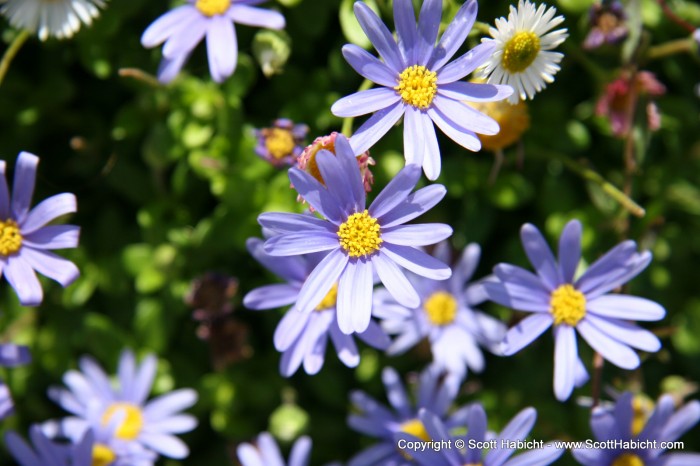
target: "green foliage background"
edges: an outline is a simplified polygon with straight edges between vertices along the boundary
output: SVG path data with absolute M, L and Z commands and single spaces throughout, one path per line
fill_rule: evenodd
M 310 125 L 310 139 L 340 129 L 341 121 L 328 110 L 335 100 L 356 90 L 361 81 L 340 55 L 343 43 L 363 39 L 350 15 L 350 0 L 279 0 L 291 42 L 291 55 L 283 73 L 266 79 L 251 54 L 254 29 L 237 26 L 241 54 L 235 75 L 221 86 L 210 81 L 203 46 L 194 53 L 183 75 L 169 87 L 155 87 L 147 81 L 119 76 L 119 68 L 138 68 L 154 74 L 161 52 L 143 49 L 138 41 L 144 29 L 176 2 L 112 1 L 93 27 L 85 28 L 70 42 L 30 40 L 20 52 L 0 90 L 0 156 L 12 166 L 17 152 L 26 150 L 42 156 L 35 202 L 58 192 L 74 192 L 80 209 L 70 222 L 82 226 L 80 249 L 61 253 L 78 264 L 83 276 L 66 290 L 45 279 L 46 300 L 38 309 L 22 309 L 6 281 L 0 287 L 2 339 L 30 345 L 34 359 L 30 366 L 4 371 L 18 409 L 0 428 L 26 432 L 29 424 L 65 415 L 45 394 L 82 355 L 91 355 L 113 372 L 122 347 L 159 355 L 159 370 L 154 395 L 185 386 L 197 389 L 201 399 L 193 410 L 201 422 L 197 430 L 183 437 L 192 450 L 187 461 L 160 460 L 159 465 L 231 465 L 234 446 L 269 428 L 285 443 L 303 431 L 314 438 L 313 464 L 346 459 L 372 442 L 346 427 L 349 390 L 361 388 L 385 401 L 379 373 L 388 364 L 410 376 L 429 362 L 429 352 L 424 347 L 393 359 L 365 347 L 359 368 L 347 370 L 329 350 L 323 371 L 313 378 L 302 373 L 285 380 L 278 373 L 279 356 L 272 346 L 272 335 L 282 311 L 256 313 L 241 308 L 242 294 L 273 279 L 245 252 L 245 238 L 261 235 L 255 217 L 263 211 L 301 211 L 284 171 L 275 170 L 255 155 L 252 128 L 266 126 L 280 116 Z M 629 236 L 654 253 L 654 263 L 631 284 L 629 291 L 661 302 L 669 312 L 666 320 L 647 326 L 659 332 L 664 348 L 656 355 L 644 355 L 641 370 L 630 372 L 605 364 L 602 382 L 617 389 L 637 388 L 654 398 L 664 390 L 682 390 L 686 381 L 700 381 L 700 306 L 696 270 L 700 255 L 700 100 L 693 90 L 700 77 L 698 55 L 682 54 L 644 64 L 669 88 L 659 100 L 663 128 L 652 136 L 637 125 L 638 170 L 634 179 L 632 197 L 648 211 L 642 219 L 630 217 L 595 184 L 582 179 L 561 161 L 569 158 L 593 169 L 617 186 L 623 186 L 623 141 L 612 137 L 607 122 L 593 115 L 595 99 L 620 65 L 620 49 L 611 47 L 592 53 L 581 52 L 591 0 L 558 0 L 571 35 L 563 50 L 566 55 L 555 83 L 530 104 L 532 126 L 523 141 L 524 164 L 518 165 L 516 147 L 506 151 L 506 163 L 493 186 L 487 180 L 494 159 L 489 152 L 469 153 L 440 134 L 443 168 L 439 181 L 448 187 L 447 199 L 420 221 L 448 222 L 456 230 L 451 243 L 459 250 L 469 242 L 481 243 L 484 254 L 476 277 L 487 275 L 496 263 L 506 261 L 528 267 L 517 233 L 524 222 L 537 224 L 553 243 L 567 219 L 578 218 L 584 223 L 584 255 L 590 262 L 623 238 L 629 220 Z M 533 439 L 589 439 L 588 410 L 576 404 L 576 396 L 590 396 L 590 382 L 565 403 L 555 401 L 552 391 L 552 340 L 546 336 L 511 359 L 489 355 L 485 374 L 469 376 L 459 402 L 483 401 L 493 429 L 499 429 L 524 406 L 536 406 L 539 416 Z M 196 324 L 183 300 L 192 280 L 210 269 L 235 276 L 241 281 L 235 318 L 249 327 L 252 357 L 218 372 L 212 368 L 207 343 L 195 337 Z M 666 19 L 653 0 L 629 0 L 639 7 L 644 26 L 643 40 L 653 44 L 686 37 L 688 33 Z M 375 193 L 403 166 L 401 129 L 394 129 L 370 151 L 377 162 Z M 674 0 L 667 3 L 691 24 L 700 25 L 700 6 L 692 0 Z M 479 21 L 507 15 L 508 1 L 480 2 Z M 511 322 L 518 318 L 509 311 L 490 304 L 482 308 Z M 684 437 L 688 449 L 700 450 L 699 427 Z M 446 0 L 446 23 L 462 2 Z M 2 40 L 8 44 L 17 32 L 2 24 Z M 388 0 L 377 0 L 379 11 L 390 21 Z M 582 343 L 581 353 L 589 368 L 593 353 Z M 558 464 L 575 464 L 568 454 Z M 1 451 L 0 465 L 12 461 Z

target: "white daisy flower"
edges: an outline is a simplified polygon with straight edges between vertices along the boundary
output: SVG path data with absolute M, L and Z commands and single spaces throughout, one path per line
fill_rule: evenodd
M 82 23 L 90 25 L 93 19 L 99 15 L 99 9 L 105 6 L 104 0 L 0 0 L 0 13 L 6 17 L 13 26 L 19 29 L 24 29 L 37 34 L 42 41 L 47 40 L 50 36 L 59 39 L 65 39 L 69 38 L 80 29 Z
M 488 79 L 488 83 L 511 85 L 516 91 L 509 98 L 509 102 L 515 104 L 520 100 L 533 99 L 535 94 L 545 88 L 546 84 L 554 81 L 554 76 L 560 68 L 557 64 L 563 59 L 563 54 L 551 51 L 563 42 L 568 36 L 567 29 L 559 29 L 552 32 L 548 32 L 565 20 L 563 16 L 554 17 L 557 9 L 543 5 L 537 7 L 527 0 L 520 0 L 517 9 L 511 5 L 508 20 L 502 17 L 495 20 L 496 28 L 490 28 L 489 32 L 492 38 L 484 38 L 481 42 L 495 42 L 497 47 L 490 59 L 480 70 L 481 76 Z

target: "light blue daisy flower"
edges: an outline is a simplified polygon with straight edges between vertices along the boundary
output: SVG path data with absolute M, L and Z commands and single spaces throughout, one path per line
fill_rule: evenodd
M 348 367 L 356 367 L 360 361 L 360 354 L 352 336 L 342 333 L 338 325 L 336 307 L 337 287 L 333 287 L 329 293 L 312 312 L 302 313 L 293 306 L 280 321 L 274 335 L 274 344 L 276 349 L 283 353 L 280 363 L 280 371 L 285 378 L 291 376 L 302 364 L 307 374 L 312 375 L 318 373 L 323 366 L 328 340 L 332 341 L 339 359 Z M 251 291 L 245 296 L 243 302 L 246 307 L 257 310 L 272 309 L 296 303 L 300 292 L 308 276 L 323 258 L 326 253 L 317 253 L 304 256 L 272 257 L 263 250 L 263 240 L 251 237 L 247 242 L 247 248 L 251 255 L 269 270 L 287 281 L 287 283 L 262 286 Z M 371 320 L 367 329 L 356 336 L 371 346 L 383 350 L 392 343 L 376 322 Z
M 238 458 L 241 462 L 243 466 L 308 466 L 312 446 L 312 442 L 310 438 L 306 436 L 300 437 L 294 444 L 291 451 L 288 464 L 284 459 L 274 439 L 269 433 L 265 432 L 259 435 L 255 445 L 244 443 L 238 446 L 237 451 Z
M 666 453 L 666 449 L 661 447 L 661 442 L 675 442 L 700 421 L 700 402 L 693 400 L 676 411 L 673 397 L 669 395 L 662 396 L 648 419 L 641 423 L 635 422 L 637 415 L 634 410 L 632 393 L 627 392 L 620 396 L 613 408 L 600 406 L 593 409 L 590 421 L 591 428 L 595 441 L 605 442 L 606 448 L 586 448 L 574 449 L 572 453 L 575 459 L 584 466 L 695 466 L 700 464 L 700 453 L 676 452 Z M 628 442 L 633 447 L 632 440 L 642 447 L 623 449 L 621 442 Z M 648 447 L 654 440 L 657 448 Z
M 383 370 L 382 377 L 392 409 L 387 408 L 362 391 L 352 392 L 351 399 L 355 413 L 349 416 L 348 423 L 352 429 L 378 439 L 379 443 L 354 456 L 347 466 L 409 466 L 414 463 L 397 448 L 395 434 L 402 432 L 409 433 L 424 440 L 428 440 L 425 428 L 419 418 L 419 411 L 423 409 L 444 420 L 450 428 L 464 424 L 467 410 L 461 409 L 448 415 L 448 410 L 451 406 L 459 390 L 460 383 L 456 377 L 446 374 L 435 366 L 430 366 L 421 373 L 418 383 L 415 404 L 411 400 L 397 372 L 393 369 L 388 367 Z
M 14 367 L 31 363 L 31 355 L 28 348 L 24 346 L 7 343 L 5 344 L 0 344 L 0 367 Z M 1 420 L 12 414 L 14 410 L 14 406 L 9 387 L 0 380 L 0 420 Z
M 12 196 L 10 196 L 5 174 L 6 166 L 5 161 L 0 161 L 0 275 L 4 275 L 17 294 L 22 305 L 27 306 L 37 306 L 43 301 L 43 292 L 35 271 L 56 281 L 66 287 L 79 277 L 79 271 L 73 263 L 51 252 L 51 250 L 78 247 L 79 227 L 71 225 L 46 225 L 62 215 L 76 212 L 77 206 L 75 195 L 67 193 L 59 194 L 46 199 L 30 210 L 34 188 L 39 157 L 22 151 L 18 157 L 15 168 Z
M 450 433 L 453 426 L 446 425 L 439 417 L 427 410 L 421 410 L 418 416 L 425 427 L 430 439 L 434 441 L 451 441 L 452 448 L 432 449 L 406 452 L 421 466 L 455 466 L 470 465 L 493 466 L 546 466 L 557 460 L 564 452 L 564 448 L 555 448 L 550 445 L 540 448 L 533 449 L 511 458 L 516 449 L 511 446 L 525 440 L 535 423 L 537 415 L 535 408 L 526 408 L 514 417 L 497 436 L 487 433 L 487 417 L 482 404 L 476 403 L 467 407 L 465 423 L 458 427 L 466 427 L 468 433 L 462 437 L 453 437 Z M 404 432 L 395 434 L 396 443 L 413 442 L 425 440 Z M 487 440 L 495 443 L 496 448 L 491 448 L 488 452 L 483 448 L 469 448 L 470 443 L 476 446 L 485 445 Z M 459 441 L 466 449 L 456 447 Z
M 265 0 L 188 0 L 186 4 L 179 6 L 160 17 L 147 28 L 142 35 L 141 42 L 144 47 L 151 48 L 163 44 L 163 58 L 158 73 L 159 81 L 166 83 L 172 81 L 179 73 L 186 60 L 201 40 L 206 38 L 209 66 L 212 77 L 216 82 L 222 82 L 234 73 L 237 63 L 238 47 L 234 23 L 273 29 L 282 29 L 285 25 L 284 17 L 278 12 L 254 7 Z
M 193 416 L 179 413 L 184 409 L 191 407 L 197 400 L 197 393 L 191 389 L 179 389 L 152 400 L 147 401 L 157 369 L 157 361 L 154 355 L 149 355 L 138 365 L 132 352 L 125 349 L 120 356 L 117 376 L 118 384 L 114 386 L 106 374 L 93 359 L 86 357 L 80 359 L 80 371 L 70 371 L 65 374 L 63 379 L 68 389 L 52 388 L 48 395 L 57 403 L 76 417 L 69 418 L 64 424 L 69 430 L 78 429 L 82 432 L 88 428 L 98 429 L 101 425 L 107 424 L 114 418 L 120 418 L 121 422 L 114 433 L 118 440 L 138 442 L 147 448 L 164 456 L 178 459 L 185 458 L 189 453 L 187 446 L 178 438 L 173 435 L 193 430 L 198 424 Z M 72 431 L 68 435 L 76 435 Z
M 393 335 L 399 335 L 388 349 L 387 354 L 400 354 L 413 347 L 423 339 L 427 337 L 431 345 L 434 362 L 439 367 L 451 372 L 461 379 L 466 377 L 468 369 L 478 372 L 484 370 L 485 362 L 479 344 L 494 352 L 498 349 L 507 329 L 503 323 L 475 309 L 480 304 L 487 299 L 481 283 L 468 283 L 478 264 L 481 251 L 477 244 L 470 244 L 465 249 L 459 261 L 454 265 L 452 278 L 442 281 L 436 281 L 413 275 L 408 276 L 421 298 L 420 305 L 412 310 L 402 306 L 384 289 L 375 290 L 375 316 L 382 319 L 382 329 Z M 443 241 L 435 248 L 434 257 L 444 262 L 450 262 L 449 246 Z
M 377 15 L 363 2 L 355 2 L 355 14 L 363 30 L 381 56 L 381 61 L 356 45 L 348 44 L 343 47 L 343 55 L 356 72 L 382 87 L 359 92 L 340 99 L 330 108 L 337 117 L 353 117 L 374 113 L 352 136 L 351 143 L 356 155 L 370 149 L 403 115 L 404 119 L 404 151 L 407 164 L 421 164 L 428 179 L 434 180 L 439 176 L 441 168 L 440 152 L 433 123 L 458 144 L 472 151 L 478 151 L 482 146 L 475 133 L 493 135 L 499 132 L 499 123 L 464 103 L 500 101 L 511 95 L 514 90 L 509 86 L 462 82 L 458 82 L 486 62 L 495 49 L 495 44 L 481 44 L 463 55 L 448 63 L 464 42 L 476 19 L 478 7 L 476 0 L 465 2 L 436 45 L 442 14 L 442 0 L 424 0 L 417 25 L 411 0 L 394 0 L 394 18 L 398 39 L 396 41 Z
M 521 228 L 521 238 L 525 251 L 537 274 L 509 264 L 498 264 L 493 271 L 500 282 L 483 284 L 490 300 L 517 310 L 533 313 L 507 332 L 503 350 L 505 355 L 513 355 L 529 344 L 554 324 L 555 351 L 554 392 L 559 401 L 567 400 L 575 387 L 586 381 L 585 368 L 578 357 L 576 331 L 580 334 L 592 348 L 613 364 L 625 369 L 633 369 L 639 366 L 640 358 L 632 348 L 650 352 L 658 351 L 661 346 L 657 336 L 627 321 L 654 321 L 664 318 L 665 310 L 659 304 L 641 297 L 609 293 L 626 283 L 647 267 L 652 257 L 650 252 L 637 253 L 636 242 L 629 240 L 621 243 L 595 262 L 576 280 L 575 274 L 581 258 L 581 223 L 575 219 L 566 225 L 560 237 L 557 261 L 539 230 L 529 223 Z
M 289 169 L 289 177 L 296 190 L 324 219 L 302 214 L 286 213 L 263 213 L 257 218 L 260 225 L 277 233 L 264 243 L 264 251 L 273 256 L 295 256 L 319 252 L 327 254 L 310 273 L 299 293 L 295 306 L 299 311 L 307 313 L 317 307 L 337 283 L 337 322 L 342 333 L 365 332 L 371 320 L 374 277 L 375 271 L 380 280 L 397 301 L 406 306 L 415 307 L 421 301 L 400 267 L 436 280 L 448 279 L 452 272 L 448 266 L 420 250 L 419 247 L 441 241 L 452 234 L 452 228 L 442 223 L 403 225 L 427 211 L 443 198 L 446 191 L 442 185 L 428 186 L 411 194 L 420 177 L 420 168 L 414 164 L 404 167 L 366 209 L 366 195 L 358 164 L 348 140 L 339 134 L 335 141 L 335 155 L 327 150 L 320 150 L 315 157 L 324 185 L 308 173 L 296 168 Z

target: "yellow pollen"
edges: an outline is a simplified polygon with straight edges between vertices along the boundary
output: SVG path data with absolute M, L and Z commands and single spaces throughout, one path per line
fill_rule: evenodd
M 633 414 L 631 432 L 633 436 L 637 436 L 643 429 L 654 407 L 653 402 L 643 395 L 635 395 L 632 402 Z
M 577 290 L 571 284 L 566 284 L 560 286 L 552 292 L 550 302 L 550 311 L 553 316 L 555 325 L 564 324 L 575 326 L 586 314 L 586 299 L 583 293 Z
M 102 425 L 108 425 L 112 418 L 118 413 L 126 413 L 122 422 L 115 431 L 115 436 L 120 439 L 125 440 L 133 440 L 138 437 L 143 427 L 144 422 L 143 415 L 139 407 L 129 403 L 123 402 L 118 402 L 109 406 L 102 417 Z
M 540 39 L 536 34 L 530 31 L 522 31 L 515 34 L 505 45 L 503 49 L 502 65 L 509 73 L 518 73 L 523 71 L 529 67 L 539 54 L 540 50 Z
M 98 443 L 94 445 L 92 453 L 93 460 L 92 461 L 92 466 L 107 466 L 111 464 L 116 458 L 115 453 L 104 444 Z
M 404 102 L 417 108 L 424 109 L 429 107 L 437 91 L 437 76 L 436 72 L 430 71 L 425 66 L 415 65 L 407 68 L 399 75 L 399 80 L 398 85 L 394 88 L 402 98 Z
M 620 456 L 614 460 L 611 466 L 645 466 L 644 461 L 638 456 L 634 454 L 630 453 L 625 453 Z
M 268 130 L 265 139 L 265 146 L 272 157 L 278 160 L 283 158 L 283 157 L 291 155 L 295 147 L 295 143 L 293 135 L 290 130 L 279 128 L 273 128 Z
M 316 306 L 315 310 L 319 312 L 330 308 L 336 306 L 338 286 L 336 282 L 331 289 L 317 306 Z
M 195 6 L 200 12 L 206 16 L 210 17 L 224 14 L 229 8 L 231 6 L 232 0 L 196 0 Z
M 426 430 L 425 427 L 421 421 L 417 419 L 413 419 L 403 423 L 400 427 L 400 431 L 414 436 L 422 440 L 427 441 L 431 440 L 430 436 Z
M 8 256 L 13 254 L 20 250 L 22 245 L 22 236 L 18 224 L 13 220 L 9 219 L 4 221 L 0 221 L 0 256 Z
M 362 211 L 364 212 L 351 214 L 345 222 L 341 224 L 337 233 L 340 244 L 350 257 L 368 256 L 378 250 L 383 241 L 381 238 L 380 227 L 376 219 L 372 217 L 368 214 L 368 210 Z
M 429 319 L 433 325 L 442 326 L 451 324 L 455 319 L 457 313 L 458 305 L 456 300 L 452 294 L 444 291 L 437 291 L 430 296 L 424 303 L 424 309 Z

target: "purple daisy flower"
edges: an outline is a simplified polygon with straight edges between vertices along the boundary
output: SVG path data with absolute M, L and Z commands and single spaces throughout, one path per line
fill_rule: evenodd
M 0 160 L 0 275 L 4 275 L 17 294 L 22 305 L 27 306 L 37 306 L 43 301 L 43 291 L 35 271 L 56 281 L 66 287 L 79 277 L 79 270 L 73 263 L 49 251 L 56 249 L 76 248 L 78 244 L 79 227 L 72 225 L 46 225 L 50 222 L 63 215 L 76 212 L 77 208 L 75 195 L 68 193 L 59 194 L 46 199 L 30 210 L 39 158 L 27 152 L 21 152 L 18 157 L 15 168 L 12 196 L 10 196 L 5 174 L 5 162 Z
M 356 391 L 351 394 L 351 400 L 357 413 L 349 415 L 348 424 L 354 430 L 379 439 L 379 443 L 363 451 L 351 459 L 347 466 L 409 466 L 414 463 L 397 449 L 395 435 L 401 432 L 408 433 L 423 440 L 429 440 L 425 427 L 419 418 L 419 411 L 424 410 L 445 421 L 450 428 L 464 424 L 466 412 L 463 408 L 448 415 L 447 412 L 459 391 L 460 381 L 453 376 L 445 374 L 435 366 L 430 366 L 420 374 L 415 405 L 411 400 L 398 374 L 394 369 L 387 367 L 382 371 L 382 379 L 386 388 L 387 396 L 393 410 L 387 408 L 362 391 Z
M 274 439 L 269 433 L 265 432 L 259 435 L 255 445 L 244 443 L 238 446 L 237 451 L 238 458 L 243 466 L 308 466 L 312 446 L 312 442 L 310 438 L 306 436 L 300 437 L 294 444 L 291 451 L 288 464 L 284 459 Z
M 418 291 L 421 301 L 417 308 L 411 309 L 401 306 L 384 288 L 375 291 L 375 316 L 382 318 L 382 328 L 389 333 L 399 335 L 388 349 L 388 354 L 400 354 L 408 350 L 427 337 L 430 342 L 434 361 L 439 367 L 451 372 L 461 379 L 466 377 L 468 368 L 480 373 L 484 368 L 484 359 L 479 344 L 495 352 L 502 341 L 507 327 L 496 319 L 476 310 L 475 306 L 487 300 L 482 284 L 469 282 L 478 264 L 481 251 L 477 244 L 470 244 L 465 249 L 460 259 L 453 268 L 453 275 L 449 280 L 437 281 L 411 275 L 409 279 Z M 449 245 L 443 241 L 435 249 L 434 256 L 445 263 L 450 261 Z
M 237 62 L 238 48 L 234 23 L 273 29 L 282 29 L 285 25 L 284 17 L 278 12 L 254 7 L 265 0 L 188 0 L 187 4 L 178 7 L 161 16 L 146 29 L 141 38 L 142 45 L 148 49 L 164 43 L 163 58 L 158 73 L 159 81 L 166 83 L 172 81 L 177 75 L 193 50 L 202 39 L 206 37 L 209 66 L 212 77 L 216 82 L 222 82 L 234 73 Z
M 487 432 L 487 417 L 482 404 L 476 403 L 466 407 L 465 422 L 458 427 L 466 427 L 467 432 L 462 441 L 450 435 L 451 426 L 445 424 L 439 417 L 427 410 L 421 410 L 419 417 L 432 441 L 452 441 L 451 446 L 457 442 L 468 447 L 464 449 L 457 448 L 429 449 L 422 451 L 410 450 L 410 455 L 418 464 L 426 466 L 455 466 L 470 465 L 493 466 L 546 466 L 557 460 L 563 453 L 565 449 L 550 446 L 530 450 L 510 459 L 515 450 L 512 444 L 525 440 L 535 423 L 537 415 L 535 408 L 526 408 L 516 415 L 496 437 Z M 396 442 L 400 446 L 405 443 L 425 440 L 408 433 L 403 432 L 395 435 Z M 470 448 L 470 444 L 485 445 L 487 440 L 496 445 L 486 453 L 483 448 Z
M 14 367 L 31 363 L 31 356 L 28 347 L 9 343 L 7 344 L 0 344 L 0 367 Z M 0 379 L 0 421 L 13 413 L 14 409 L 13 401 L 8 386 Z
M 343 47 L 343 55 L 356 72 L 383 87 L 359 92 L 340 99 L 332 107 L 333 114 L 340 117 L 352 117 L 374 113 L 357 131 L 350 141 L 356 154 L 367 151 L 404 115 L 404 147 L 406 163 L 422 165 L 428 179 L 434 180 L 439 176 L 441 167 L 440 153 L 433 123 L 458 144 L 472 151 L 478 151 L 482 146 L 475 133 L 493 135 L 499 132 L 499 123 L 464 103 L 499 101 L 511 95 L 514 90 L 509 86 L 462 82 L 457 82 L 483 64 L 495 50 L 495 44 L 481 44 L 448 64 L 465 40 L 476 18 L 478 7 L 476 0 L 469 0 L 462 6 L 436 46 L 442 13 L 442 0 L 426 0 L 423 4 L 417 25 L 411 0 L 394 0 L 394 19 L 397 29 L 398 41 L 394 40 L 390 32 L 375 13 L 365 3 L 355 2 L 355 14 L 362 28 L 382 58 L 383 62 L 356 45 L 348 44 Z
M 302 154 L 304 148 L 302 144 L 309 130 L 308 126 L 304 124 L 294 124 L 290 119 L 277 119 L 270 128 L 255 129 L 255 135 L 258 141 L 255 151 L 257 155 L 271 164 L 276 167 L 289 166 L 293 166 L 296 162 L 297 158 Z
M 319 151 L 315 158 L 325 185 L 306 172 L 295 168 L 289 169 L 289 177 L 296 190 L 325 220 L 302 214 L 284 213 L 263 213 L 258 218 L 259 224 L 278 233 L 265 242 L 264 251 L 273 256 L 291 256 L 328 251 L 326 255 L 313 270 L 300 290 L 295 307 L 302 312 L 311 312 L 337 283 L 337 301 L 338 325 L 343 333 L 364 332 L 368 327 L 371 319 L 374 272 L 399 304 L 414 308 L 421 302 L 415 290 L 399 267 L 403 267 L 419 275 L 438 280 L 448 279 L 452 273 L 448 266 L 417 248 L 438 242 L 452 235 L 452 228 L 444 224 L 403 225 L 431 208 L 444 197 L 446 190 L 442 185 L 432 185 L 410 194 L 420 177 L 420 167 L 412 165 L 405 166 L 366 209 L 366 195 L 357 162 L 347 139 L 339 134 L 335 142 L 336 156 L 325 150 Z
M 109 424 L 113 418 L 119 417 L 122 421 L 114 433 L 118 440 L 136 442 L 164 456 L 179 459 L 185 458 L 189 453 L 187 446 L 179 439 L 171 434 L 185 433 L 195 428 L 197 423 L 195 417 L 178 412 L 195 404 L 198 395 L 191 389 L 180 389 L 146 402 L 157 370 L 157 359 L 152 355 L 147 356 L 139 366 L 132 352 L 126 350 L 121 353 L 118 370 L 118 384 L 115 388 L 107 375 L 92 358 L 85 357 L 80 359 L 80 371 L 70 371 L 65 374 L 64 381 L 69 390 L 54 388 L 49 391 L 49 396 L 62 407 L 76 416 L 67 419 L 65 425 L 75 429 L 97 428 L 104 424 Z
M 633 348 L 654 353 L 660 349 L 660 341 L 652 333 L 633 324 L 629 320 L 654 321 L 664 318 L 665 310 L 658 304 L 645 298 L 609 293 L 614 289 L 626 283 L 647 267 L 652 257 L 650 252 L 636 253 L 636 242 L 629 240 L 621 243 L 595 262 L 578 278 L 574 279 L 581 256 L 581 222 L 574 220 L 566 224 L 559 241 L 558 263 L 538 228 L 526 223 L 521 230 L 521 238 L 525 251 L 537 274 L 509 264 L 498 264 L 494 271 L 500 283 L 484 283 L 488 297 L 497 303 L 518 310 L 533 313 L 507 332 L 503 347 L 504 355 L 514 355 L 554 324 L 555 351 L 554 392 L 559 401 L 567 400 L 574 388 L 585 381 L 585 368 L 578 357 L 576 335 L 577 330 L 590 346 L 610 362 L 624 369 L 633 369 L 639 366 L 640 360 Z
M 700 464 L 700 453 L 673 453 L 665 454 L 666 449 L 661 447 L 661 442 L 674 442 L 700 421 L 700 402 L 695 400 L 675 410 L 673 396 L 665 395 L 660 398 L 655 409 L 646 421 L 642 423 L 636 422 L 637 413 L 635 412 L 632 393 L 626 391 L 617 401 L 613 408 L 598 406 L 592 412 L 590 423 L 595 440 L 599 442 L 604 442 L 605 448 L 580 448 L 572 450 L 573 457 L 581 464 L 587 466 L 692 466 Z M 625 442 L 629 444 L 629 448 L 623 448 Z
M 360 354 L 352 336 L 342 333 L 338 325 L 336 308 L 337 286 L 334 286 L 312 312 L 303 313 L 292 307 L 280 321 L 274 335 L 274 344 L 276 349 L 283 353 L 280 363 L 280 371 L 284 377 L 289 377 L 303 364 L 306 374 L 315 375 L 323 367 L 328 339 L 332 341 L 339 359 L 348 367 L 356 367 L 360 361 Z M 263 250 L 263 240 L 251 237 L 247 242 L 247 247 L 251 255 L 269 270 L 287 281 L 287 283 L 263 286 L 250 291 L 244 298 L 243 302 L 246 307 L 257 310 L 271 309 L 294 304 L 308 276 L 323 258 L 325 254 L 319 253 L 298 257 L 272 257 Z M 376 322 L 371 320 L 366 330 L 356 336 L 369 345 L 379 349 L 384 350 L 392 343 Z

